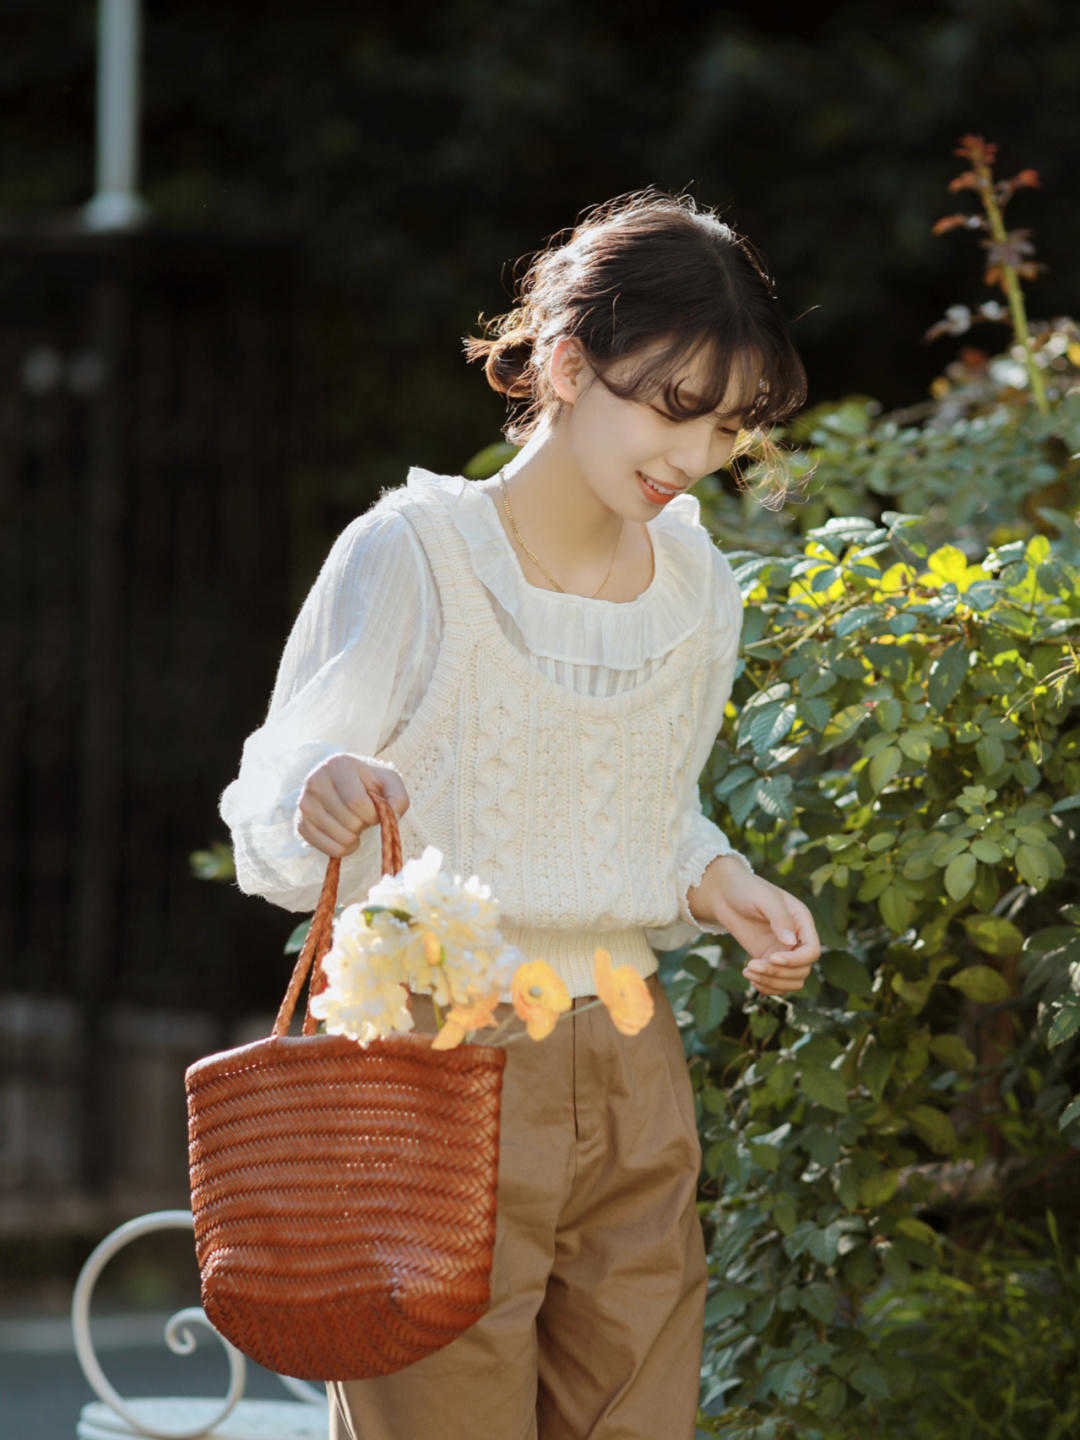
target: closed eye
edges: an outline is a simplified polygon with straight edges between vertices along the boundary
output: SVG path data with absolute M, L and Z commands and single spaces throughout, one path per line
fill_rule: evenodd
M 662 410 L 656 406 L 651 406 L 655 413 L 659 414 L 663 418 L 674 424 L 686 423 L 679 417 L 673 416 Z M 734 437 L 738 435 L 739 430 L 724 426 L 718 426 L 720 432 Z

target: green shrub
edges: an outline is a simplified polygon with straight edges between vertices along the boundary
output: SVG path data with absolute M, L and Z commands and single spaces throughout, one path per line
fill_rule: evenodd
M 703 1137 L 703 1212 L 711 1254 L 702 1427 L 723 1436 L 842 1435 L 849 1416 L 874 1414 L 912 1383 L 912 1361 L 866 1322 L 865 1304 L 883 1283 L 900 1291 L 946 1261 L 943 1236 L 924 1216 L 947 1195 L 941 1169 L 968 1181 L 989 1167 L 1073 1163 L 1079 1142 L 1080 912 L 1074 880 L 1080 812 L 1080 567 L 1074 543 L 1040 535 L 990 548 L 975 564 L 953 545 L 929 548 L 916 517 L 886 510 L 879 525 L 864 517 L 832 518 L 786 556 L 728 551 L 747 601 L 729 734 L 717 744 L 701 782 L 718 818 L 766 876 L 808 900 L 822 937 L 823 955 L 804 990 L 790 999 L 749 998 L 729 937 L 664 957 L 665 978 L 684 1024 Z

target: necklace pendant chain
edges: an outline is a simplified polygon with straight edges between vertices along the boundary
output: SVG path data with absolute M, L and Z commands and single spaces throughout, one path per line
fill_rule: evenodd
M 519 544 L 529 558 L 560 593 L 566 593 L 565 589 L 548 573 L 525 543 L 516 524 L 510 505 L 508 492 L 504 475 L 500 471 L 498 476 L 506 510 L 515 536 Z M 604 578 L 600 585 L 589 598 L 596 598 L 609 579 L 625 524 L 624 519 Z

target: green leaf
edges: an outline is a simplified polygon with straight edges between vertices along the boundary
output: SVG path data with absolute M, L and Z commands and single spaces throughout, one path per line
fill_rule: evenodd
M 902 933 L 911 924 L 915 911 L 914 903 L 897 885 L 892 885 L 878 897 L 877 903 L 883 919 L 890 929 L 897 933 Z
M 882 612 L 879 606 L 875 604 L 863 604 L 855 606 L 837 619 L 834 625 L 834 634 L 839 637 L 845 636 L 857 630 L 861 627 L 881 617 Z M 815 588 L 812 581 L 812 589 Z
M 1071 1123 L 1080 1118 L 1080 1094 L 1072 1099 L 1068 1106 L 1063 1111 L 1059 1119 L 1059 1129 L 1063 1129 Z
M 871 1046 L 864 1052 L 859 1065 L 859 1076 L 876 1102 L 880 1100 L 895 1062 L 896 1054 L 878 1043 Z
M 1050 865 L 1044 848 L 1022 843 L 1016 852 L 1015 861 L 1017 872 L 1023 880 L 1037 889 L 1043 888 L 1051 877 Z
M 1009 956 L 1017 955 L 1023 947 L 1024 937 L 1019 928 L 1011 921 L 1001 916 L 984 914 L 964 917 L 964 926 L 969 940 L 986 954 Z
M 846 1113 L 848 1109 L 847 1087 L 840 1073 L 831 1069 L 816 1067 L 812 1068 L 804 1065 L 801 1072 L 801 1087 L 811 1100 L 839 1113 Z
M 887 732 L 894 732 L 900 724 L 903 713 L 900 701 L 894 697 L 889 697 L 879 701 L 874 712 L 874 717 L 881 730 Z
M 975 881 L 977 863 L 973 854 L 969 851 L 964 851 L 949 862 L 945 869 L 944 876 L 945 888 L 952 899 L 961 900 L 971 891 Z
M 695 987 L 690 1006 L 696 1028 L 703 1033 L 711 1031 L 721 1024 L 730 1007 L 730 996 L 728 992 L 717 985 L 709 984 Z
M 936 659 L 930 669 L 928 687 L 928 697 L 935 710 L 942 713 L 959 692 L 969 667 L 969 651 L 966 643 L 961 639 L 950 644 Z
M 774 1222 L 784 1235 L 791 1234 L 796 1222 L 796 1209 L 793 1199 L 787 1195 L 781 1195 L 772 1206 L 772 1217 Z
M 943 1112 L 930 1105 L 923 1104 L 914 1107 L 909 1113 L 908 1117 L 917 1134 L 922 1138 L 931 1149 L 940 1154 L 953 1154 L 957 1147 L 957 1139 L 953 1125 L 949 1117 Z
M 929 1224 L 912 1216 L 904 1216 L 896 1222 L 896 1231 L 922 1244 L 932 1247 L 936 1246 L 938 1234 Z
M 308 931 L 314 917 L 310 916 L 295 926 L 285 942 L 284 953 L 299 953 L 307 937 Z
M 901 754 L 897 746 L 889 746 L 873 757 L 869 765 L 870 784 L 875 793 L 880 793 L 889 783 L 899 770 L 901 762 Z
M 752 766 L 745 764 L 740 764 L 727 771 L 723 777 L 712 789 L 713 798 L 722 799 L 745 782 L 755 777 L 757 772 Z
M 890 1201 L 898 1188 L 899 1172 L 896 1168 L 874 1173 L 864 1178 L 859 1189 L 859 1203 L 875 1210 Z
M 848 952 L 837 950 L 827 951 L 820 961 L 820 969 L 827 982 L 848 993 L 861 996 L 869 994 L 871 987 L 871 978 L 864 965 Z
M 1069 1039 L 1080 1029 L 1080 1000 L 1071 997 L 1069 1001 L 1065 1002 L 1052 1023 L 1047 1038 L 1048 1044 L 1052 1048 Z
M 760 756 L 772 749 L 784 739 L 791 729 L 796 717 L 796 707 L 793 703 L 768 705 L 754 714 L 749 726 L 749 737 L 755 753 Z
M 878 1366 L 867 1360 L 861 1360 L 848 1377 L 849 1383 L 867 1397 L 874 1399 L 887 1399 L 890 1393 L 885 1372 Z
M 975 1056 L 959 1036 L 952 1034 L 944 1034 L 932 1037 L 929 1043 L 931 1051 L 935 1057 L 953 1069 L 960 1071 L 970 1070 L 975 1064 Z
M 960 971 L 949 978 L 948 984 L 959 990 L 970 999 L 979 1003 L 997 1003 L 1008 999 L 1010 993 L 1007 983 L 1002 975 L 991 967 L 983 965 L 973 965 Z
M 800 1287 L 799 1302 L 803 1309 L 825 1324 L 829 1324 L 834 1317 L 837 1307 L 837 1294 L 832 1287 L 824 1283 L 814 1283 Z
M 800 699 L 797 708 L 800 716 L 809 727 L 817 731 L 824 730 L 832 714 L 832 704 L 824 697 L 804 697 Z
M 929 738 L 925 732 L 917 731 L 908 731 L 899 735 L 898 744 L 903 753 L 918 763 L 924 763 L 930 758 L 931 746 Z
M 705 1325 L 714 1325 L 725 1319 L 741 1314 L 746 1310 L 751 1295 L 746 1291 L 733 1286 L 726 1286 L 709 1297 L 705 1306 Z
M 748 1148 L 754 1161 L 764 1169 L 770 1172 L 775 1172 L 779 1167 L 781 1156 L 781 1150 L 774 1145 L 759 1143 L 751 1139 L 748 1143 Z
M 978 860 L 988 864 L 997 864 L 1003 857 L 1003 852 L 998 844 L 981 837 L 972 841 L 971 850 Z
M 826 1420 L 835 1420 L 840 1416 L 845 1407 L 847 1396 L 847 1389 L 843 1381 L 835 1376 L 829 1376 L 818 1388 L 815 1401 L 816 1412 Z
M 758 806 L 765 814 L 773 817 L 790 818 L 792 813 L 792 798 L 793 780 L 790 774 L 780 773 L 766 779 L 762 778 L 756 781 L 755 794 Z
M 994 736 L 984 735 L 976 744 L 976 752 L 981 768 L 989 775 L 994 774 L 1005 763 L 1005 751 L 1001 740 Z

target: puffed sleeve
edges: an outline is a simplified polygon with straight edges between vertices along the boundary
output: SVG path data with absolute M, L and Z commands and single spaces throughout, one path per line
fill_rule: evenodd
M 441 621 L 437 589 L 414 529 L 398 512 L 372 510 L 351 521 L 334 542 L 294 622 L 283 651 L 265 720 L 244 742 L 239 772 L 221 794 L 218 811 L 231 832 L 238 888 L 291 911 L 313 911 L 325 877 L 327 856 L 306 843 L 296 830 L 297 806 L 307 774 L 331 756 L 344 751 L 370 761 L 412 713 L 428 682 L 438 649 Z M 340 905 L 368 892 L 370 853 L 363 843 L 341 862 L 338 893 Z
M 695 919 L 689 908 L 687 891 L 699 884 L 708 865 L 719 856 L 734 854 L 753 873 L 749 859 L 734 849 L 725 833 L 703 813 L 700 794 L 700 775 L 715 744 L 731 692 L 738 655 L 743 616 L 743 604 L 737 581 L 726 557 L 714 547 L 714 562 L 717 568 L 716 603 L 713 619 L 713 642 L 709 664 L 708 698 L 703 721 L 703 746 L 698 752 L 702 759 L 680 814 L 680 826 L 675 868 L 679 921 L 645 931 L 652 948 L 666 951 L 686 945 L 702 933 L 727 934 L 724 926 L 705 924 Z

